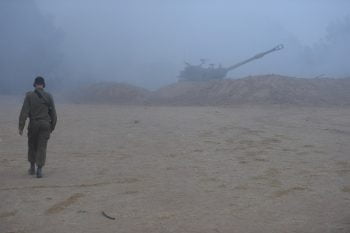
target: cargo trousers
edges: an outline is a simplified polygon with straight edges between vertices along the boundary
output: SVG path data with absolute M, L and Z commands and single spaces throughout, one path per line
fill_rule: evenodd
M 31 120 L 28 127 L 28 161 L 31 163 L 36 163 L 37 166 L 42 167 L 45 165 L 47 144 L 50 137 L 51 130 L 51 126 L 49 121 L 43 120 Z

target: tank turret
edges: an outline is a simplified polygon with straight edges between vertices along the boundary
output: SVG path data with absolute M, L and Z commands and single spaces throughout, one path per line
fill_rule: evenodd
M 185 63 L 186 67 L 180 73 L 178 77 L 180 81 L 203 81 L 220 79 L 224 79 L 228 72 L 254 60 L 259 59 L 272 52 L 280 50 L 284 48 L 283 43 L 273 48 L 264 52 L 257 54 L 250 58 L 235 64 L 226 68 L 225 68 L 220 65 L 216 68 L 214 64 L 211 64 L 207 67 L 205 67 L 205 59 L 200 59 L 201 63 L 198 65 L 192 65 L 186 61 Z

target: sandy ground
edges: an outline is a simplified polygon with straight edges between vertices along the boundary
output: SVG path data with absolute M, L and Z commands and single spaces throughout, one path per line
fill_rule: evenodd
M 59 121 L 57 127 L 49 142 L 47 163 L 44 169 L 44 178 L 40 179 L 27 175 L 26 137 L 17 135 L 17 120 L 21 101 L 3 96 L 0 102 L 0 199 L 0 232 L 8 233 L 102 232 L 187 232 L 228 232 L 262 233 L 305 232 L 316 233 L 350 232 L 350 108 L 314 108 L 245 106 L 228 108 L 212 107 L 153 107 L 131 106 L 58 104 Z M 116 219 L 108 219 L 102 215 L 102 211 Z

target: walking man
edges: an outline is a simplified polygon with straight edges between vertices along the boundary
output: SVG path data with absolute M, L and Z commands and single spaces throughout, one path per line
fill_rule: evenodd
M 28 161 L 30 162 L 29 175 L 36 175 L 38 179 L 42 177 L 42 168 L 45 164 L 47 143 L 51 133 L 55 129 L 57 118 L 54 102 L 52 95 L 44 90 L 45 86 L 45 80 L 41 77 L 35 78 L 33 86 L 36 87 L 34 91 L 27 92 L 24 101 L 19 118 L 19 134 L 22 135 L 26 120 L 28 117 L 30 120 L 28 126 Z M 35 172 L 35 165 L 37 165 L 37 169 Z

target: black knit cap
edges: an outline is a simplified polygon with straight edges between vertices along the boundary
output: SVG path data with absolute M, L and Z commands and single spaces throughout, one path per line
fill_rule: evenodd
M 33 85 L 35 88 L 35 85 L 43 85 L 44 88 L 45 86 L 45 81 L 43 77 L 39 76 L 35 78 Z

